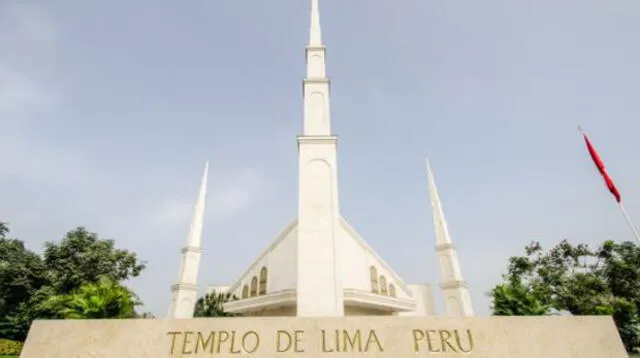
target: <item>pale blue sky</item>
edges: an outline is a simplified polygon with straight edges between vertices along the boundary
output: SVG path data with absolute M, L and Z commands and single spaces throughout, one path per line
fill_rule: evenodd
M 447 219 L 478 314 L 489 314 L 489 301 L 484 295 L 503 273 L 509 256 L 516 255 L 533 238 L 549 246 L 565 238 L 594 244 L 605 239 L 630 240 L 629 230 L 589 159 L 575 126 L 582 124 L 601 153 L 626 202 L 629 212 L 640 221 L 640 169 L 638 163 L 640 120 L 640 1 L 578 1 L 321 0 L 323 38 L 328 47 L 328 72 L 332 79 L 332 117 L 334 130 L 340 137 L 339 151 L 341 208 L 343 215 L 409 283 L 437 282 L 439 274 L 434 249 L 435 244 L 423 160 L 428 154 L 436 176 Z M 14 235 L 26 241 L 29 247 L 40 252 L 44 241 L 59 239 L 69 230 L 81 224 L 148 260 L 148 269 L 132 284 L 152 313 L 165 315 L 170 299 L 169 285 L 175 281 L 192 205 L 205 160 L 210 159 L 210 193 L 203 238 L 202 285 L 232 283 L 296 213 L 297 152 L 295 138 L 302 125 L 301 80 L 304 73 L 304 47 L 308 37 L 308 0 L 79 1 L 63 0 L 17 1 L 0 1 L 0 220 L 9 222 Z

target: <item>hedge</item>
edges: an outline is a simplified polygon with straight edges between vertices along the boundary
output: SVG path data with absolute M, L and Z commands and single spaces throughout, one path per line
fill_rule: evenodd
M 21 352 L 23 346 L 22 342 L 5 339 L 0 339 L 0 356 L 18 356 Z

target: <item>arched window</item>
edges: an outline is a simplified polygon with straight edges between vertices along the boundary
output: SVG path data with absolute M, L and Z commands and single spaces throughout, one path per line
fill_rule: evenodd
M 379 279 L 380 290 L 380 294 L 383 295 L 387 295 L 387 288 L 386 279 L 382 274 Z
M 394 297 L 396 297 L 396 293 L 395 286 L 392 284 L 390 284 L 389 287 L 389 296 Z
M 245 299 L 249 297 L 249 289 L 248 285 L 244 285 L 242 291 L 242 298 Z
M 253 297 L 257 296 L 258 280 L 256 276 L 254 276 L 251 281 L 250 296 Z
M 258 295 L 262 295 L 266 294 L 267 288 L 267 268 L 263 266 L 260 272 L 259 286 L 259 290 Z
M 370 269 L 371 289 L 372 292 L 375 293 L 379 293 L 378 277 L 376 268 L 373 266 L 371 266 Z

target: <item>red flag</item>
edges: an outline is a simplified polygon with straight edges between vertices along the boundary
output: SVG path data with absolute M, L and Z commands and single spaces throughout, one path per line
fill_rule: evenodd
M 618 203 L 621 201 L 621 196 L 613 180 L 607 172 L 603 162 L 595 148 L 590 141 L 584 132 L 581 132 L 584 138 L 590 155 L 599 172 L 600 172 L 604 179 L 606 185 L 608 189 L 615 198 Z

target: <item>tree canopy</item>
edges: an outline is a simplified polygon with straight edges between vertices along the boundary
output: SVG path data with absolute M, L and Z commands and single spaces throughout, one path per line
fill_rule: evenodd
M 139 275 L 146 266 L 145 262 L 139 262 L 135 253 L 115 248 L 113 240 L 99 239 L 97 234 L 88 232 L 83 226 L 67 233 L 60 243 L 46 242 L 43 256 L 44 264 L 48 267 L 51 283 L 59 292 L 68 293 L 78 288 L 85 283 L 97 283 L 102 276 L 119 282 Z
M 533 242 L 525 247 L 525 255 L 510 258 L 507 272 L 504 276 L 504 282 L 494 287 L 491 291 L 493 315 L 540 315 L 569 313 L 573 315 L 612 315 L 627 350 L 631 352 L 640 346 L 640 247 L 632 242 L 617 243 L 613 241 L 606 241 L 597 248 L 593 249 L 584 244 L 572 244 L 565 240 L 546 252 L 539 242 Z
M 51 296 L 42 304 L 42 309 L 50 311 L 55 318 L 66 319 L 94 319 L 117 318 L 137 318 L 135 307 L 141 304 L 137 297 L 133 292 L 116 281 L 105 276 L 95 283 L 87 283 L 82 285 L 77 289 L 68 294 L 63 294 Z
M 224 311 L 223 304 L 231 300 L 237 300 L 237 297 L 228 292 L 224 293 L 213 291 L 197 299 L 194 310 L 194 317 L 225 317 L 238 316 L 235 314 Z
M 80 227 L 68 232 L 59 243 L 47 242 L 42 257 L 26 248 L 23 241 L 9 237 L 9 227 L 5 224 L 0 222 L 0 338 L 21 340 L 25 338 L 31 323 L 35 318 L 82 317 L 89 318 L 98 315 L 114 317 L 135 316 L 133 309 L 139 302 L 135 294 L 121 284 L 122 281 L 138 276 L 145 269 L 145 263 L 138 260 L 136 254 L 125 250 L 115 248 L 113 240 L 100 239 L 97 234 L 89 232 L 84 228 Z
M 8 225 L 6 223 L 2 222 L 0 222 L 0 239 L 2 239 L 6 237 L 6 235 L 9 231 Z
M 13 311 L 21 303 L 25 302 L 47 283 L 47 270 L 41 258 L 36 254 L 25 247 L 24 243 L 16 239 L 9 238 L 4 235 L 0 240 L 0 317 L 5 317 Z

